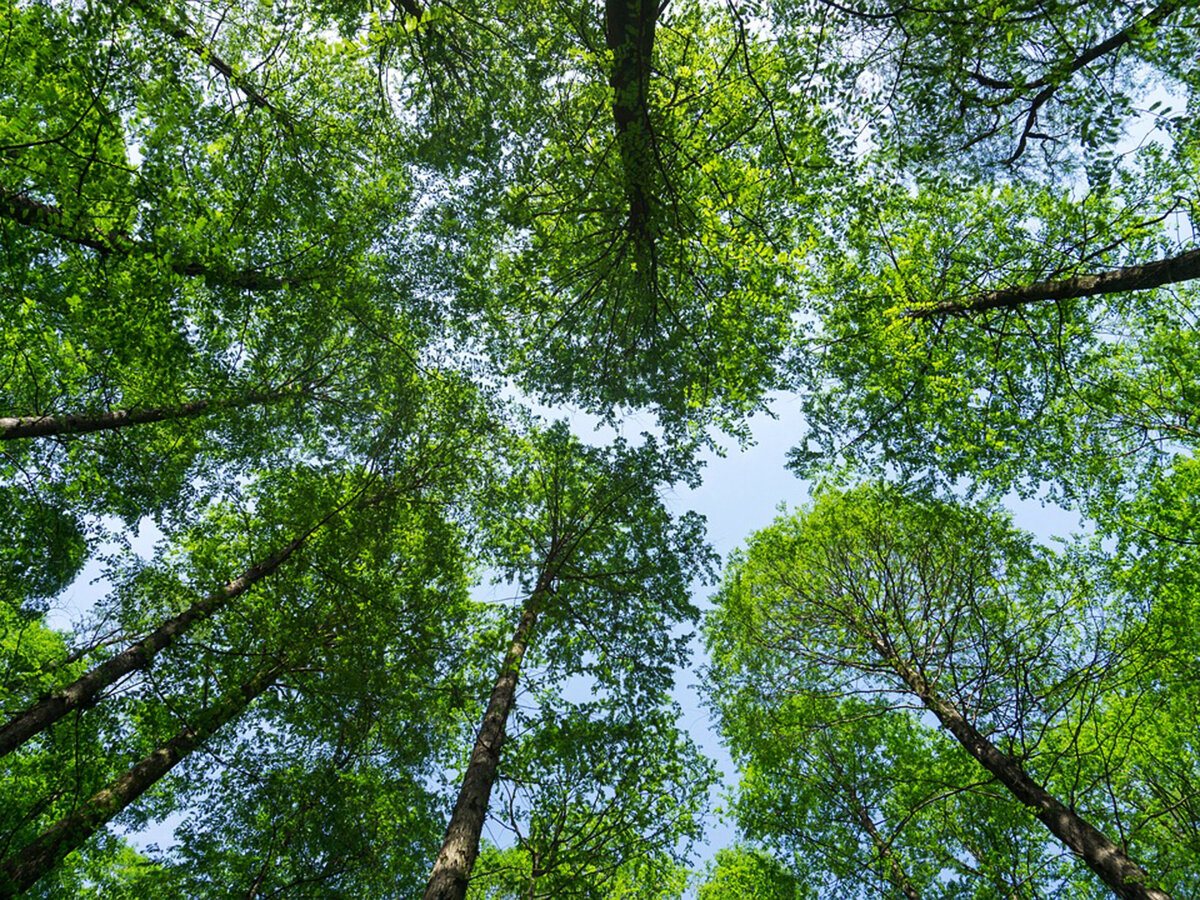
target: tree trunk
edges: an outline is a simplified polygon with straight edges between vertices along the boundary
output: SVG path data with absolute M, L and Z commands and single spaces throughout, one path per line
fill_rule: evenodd
M 212 615 L 260 580 L 276 570 L 304 544 L 309 537 L 336 515 L 351 501 L 339 506 L 322 520 L 264 561 L 253 565 L 236 578 L 163 623 L 146 637 L 90 670 L 71 684 L 44 697 L 0 727 L 0 757 L 4 756 L 69 713 L 92 704 L 101 692 L 124 676 L 148 666 L 157 654 L 172 643 L 197 621 Z
M 23 438 L 92 433 L 166 420 L 195 417 L 211 411 L 259 404 L 264 405 L 299 396 L 299 392 L 250 392 L 240 397 L 224 401 L 198 400 L 176 405 L 136 409 L 120 409 L 102 413 L 53 416 L 0 417 L 0 441 Z
M 177 763 L 221 728 L 242 713 L 254 699 L 275 682 L 284 669 L 281 663 L 258 673 L 240 686 L 238 690 L 217 705 L 202 712 L 197 723 L 186 727 L 50 828 L 0 865 L 0 897 L 15 896 L 30 888 L 72 851 L 77 848 L 171 770 Z
M 862 829 L 867 833 L 874 847 L 881 865 L 886 871 L 882 875 L 902 892 L 907 900 L 921 900 L 921 895 L 909 878 L 900 861 L 892 849 L 890 841 L 885 840 L 876 827 L 870 813 L 852 782 L 838 763 L 831 751 L 826 758 L 836 777 L 835 786 L 845 794 L 852 813 Z
M 605 0 L 606 42 L 613 55 L 609 79 L 613 92 L 613 112 L 629 210 L 628 229 L 632 242 L 640 280 L 644 280 L 648 289 L 653 290 L 655 278 L 655 237 L 652 226 L 654 187 L 654 173 L 658 165 L 648 99 L 652 54 L 658 7 L 657 0 Z
M 424 895 L 424 900 L 464 900 L 471 872 L 478 854 L 481 834 L 504 740 L 507 720 L 513 705 L 521 665 L 532 630 L 551 588 L 551 579 L 545 572 L 525 604 L 519 624 L 494 686 L 441 848 L 433 867 Z
M 1122 900 L 1172 900 L 1167 892 L 1154 886 L 1151 876 L 1126 854 L 1125 850 L 1053 796 L 1026 773 L 1017 760 L 1001 751 L 976 729 L 954 705 L 940 697 L 917 671 L 902 659 L 879 636 L 872 636 L 871 641 L 876 652 L 890 664 L 909 688 L 973 757 L 1079 858 Z
M 947 301 L 924 308 L 909 308 L 903 315 L 911 319 L 930 319 L 981 312 L 998 308 L 1013 309 L 1032 303 L 1050 300 L 1059 300 L 1150 289 L 1200 278 L 1200 248 L 1175 256 L 1139 265 L 1124 267 L 1093 275 L 1079 275 L 1064 279 L 1045 281 L 986 292 L 961 301 Z

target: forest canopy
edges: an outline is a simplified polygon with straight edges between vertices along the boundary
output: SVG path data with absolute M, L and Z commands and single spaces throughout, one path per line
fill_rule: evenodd
M 1200 645 L 1198 641 L 1200 298 L 1200 4 L 991 0 L 913 5 L 892 0 L 521 0 L 0 0 L 0 897 L 637 898 L 1200 898 Z M 700 485 L 707 457 L 747 446 L 780 397 L 793 420 L 789 470 L 813 485 L 812 502 L 763 525 L 721 568 L 700 515 L 678 509 L 676 492 Z M 729 784 L 678 704 L 695 682 L 738 772 Z M 1051 544 L 1005 508 L 1020 497 L 1069 509 L 1081 531 Z M 706 846 L 706 827 L 722 816 L 738 830 L 729 847 Z M 90 600 L 69 623 L 57 610 L 73 590 Z M 570 414 L 601 425 L 573 434 Z

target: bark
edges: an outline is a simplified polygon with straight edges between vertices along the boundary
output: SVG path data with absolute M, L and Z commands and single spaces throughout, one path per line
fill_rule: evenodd
M 120 653 L 99 664 L 70 684 L 44 697 L 0 727 L 0 757 L 4 756 L 73 711 L 92 705 L 101 692 L 128 674 L 146 668 L 156 656 L 197 622 L 214 614 L 253 585 L 279 568 L 319 529 L 340 512 L 351 501 L 347 501 L 311 528 L 263 561 L 251 566 L 239 576 L 163 623 L 146 637 L 132 644 Z
M 653 174 L 657 166 L 648 97 L 655 26 L 658 13 L 657 0 L 606 0 L 606 42 L 613 55 L 609 79 L 613 92 L 613 112 L 619 152 L 624 173 L 626 197 L 629 208 L 628 226 L 638 259 L 639 269 L 645 276 L 652 276 L 654 267 L 654 238 L 651 227 L 653 188 Z
M 986 292 L 961 301 L 946 301 L 927 308 L 909 308 L 904 315 L 911 319 L 933 319 L 953 315 L 976 313 L 994 309 L 1014 309 L 1027 304 L 1051 300 L 1060 300 L 1150 289 L 1200 278 L 1200 249 L 1195 249 L 1181 254 L 1141 265 L 1128 266 L 1093 275 L 1078 275 L 1070 278 L 1045 281 Z
M 1026 773 L 1018 760 L 1004 753 L 977 730 L 955 706 L 938 695 L 919 673 L 893 651 L 887 643 L 877 636 L 871 636 L 871 642 L 878 655 L 889 663 L 909 688 L 973 757 L 1062 842 L 1076 855 L 1122 900 L 1172 900 L 1167 892 L 1155 886 L 1149 874 L 1127 854 L 1123 848 L 1058 800 Z
M 0 187 L 0 218 L 8 219 L 29 228 L 96 251 L 104 255 L 115 254 L 128 255 L 139 253 L 159 258 L 165 258 L 159 249 L 116 231 L 105 232 L 85 220 L 69 221 L 66 213 L 59 207 L 39 202 L 19 193 L 12 193 Z M 253 291 L 269 291 L 286 287 L 294 281 L 269 275 L 254 268 L 235 269 L 219 264 L 190 260 L 174 251 L 168 256 L 170 269 L 181 276 L 201 276 L 210 285 Z
M 222 702 L 202 712 L 195 724 L 185 727 L 118 778 L 90 798 L 0 865 L 0 897 L 14 896 L 28 889 L 56 866 L 65 856 L 78 847 L 151 787 L 180 761 L 217 731 L 239 715 L 281 675 L 284 666 L 278 664 L 256 674 Z
M 549 576 L 543 574 L 527 601 L 510 647 L 494 685 L 447 830 L 424 894 L 424 900 L 464 900 L 472 869 L 478 854 L 480 838 L 505 736 L 506 723 L 514 702 L 520 669 L 534 625 L 551 589 Z
M 0 417 L 0 441 L 28 438 L 90 433 L 167 420 L 195 417 L 213 411 L 259 404 L 265 405 L 298 396 L 299 392 L 251 392 L 235 399 L 222 401 L 200 400 L 169 406 L 113 410 L 101 413 L 88 414 Z

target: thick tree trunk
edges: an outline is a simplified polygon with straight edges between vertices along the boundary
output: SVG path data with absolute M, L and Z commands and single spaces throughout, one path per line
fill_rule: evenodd
M 507 720 L 513 706 L 520 669 L 532 630 L 551 587 L 549 577 L 544 574 L 525 604 L 519 624 L 494 686 L 461 786 L 460 792 L 424 894 L 424 900 L 464 900 L 470 875 L 478 853 L 481 834 L 504 740 Z
M 0 897 L 11 897 L 25 891 L 51 870 L 66 856 L 127 807 L 165 775 L 181 760 L 221 728 L 242 713 L 252 701 L 274 683 L 283 670 L 283 665 L 277 665 L 256 674 L 222 702 L 201 713 L 196 724 L 184 728 L 118 778 L 90 798 L 0 865 Z
M 1151 876 L 1126 854 L 1125 850 L 1053 796 L 1026 773 L 1017 760 L 1001 751 L 977 730 L 956 707 L 936 694 L 922 676 L 902 659 L 877 635 L 870 638 L 876 652 L 892 666 L 909 688 L 973 757 L 1062 842 L 1074 853 L 1122 900 L 1172 900 L 1167 892 L 1154 886 Z
M 120 409 L 102 413 L 53 416 L 0 417 L 0 441 L 28 438 L 90 433 L 167 420 L 195 417 L 212 411 L 254 405 L 265 405 L 297 396 L 297 392 L 251 392 L 235 399 L 218 401 L 200 400 L 175 405 L 137 409 Z
M 606 0 L 606 42 L 613 55 L 609 79 L 613 92 L 613 114 L 616 127 L 618 148 L 624 173 L 626 199 L 629 207 L 628 227 L 640 276 L 653 286 L 655 262 L 655 239 L 651 225 L 655 170 L 658 164 L 654 148 L 654 134 L 649 112 L 648 96 L 654 36 L 658 11 L 657 0 Z
M 260 580 L 274 572 L 302 546 L 308 538 L 342 510 L 346 504 L 341 504 L 333 512 L 264 561 L 253 565 L 239 576 L 163 623 L 147 636 L 87 672 L 72 683 L 44 697 L 0 727 L 0 756 L 4 756 L 72 711 L 86 707 L 95 701 L 101 692 L 126 675 L 147 667 L 157 654 L 172 643 L 197 621 L 209 617 Z
M 1032 303 L 1150 289 L 1200 278 L 1200 248 L 1171 257 L 1139 265 L 1124 267 L 1093 275 L 1079 275 L 1065 279 L 1045 281 L 987 292 L 959 301 L 946 301 L 929 307 L 908 309 L 903 315 L 912 319 L 931 319 L 982 312 L 994 309 L 1013 309 Z

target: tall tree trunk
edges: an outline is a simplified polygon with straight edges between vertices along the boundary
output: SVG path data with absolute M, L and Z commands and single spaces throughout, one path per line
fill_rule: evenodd
M 0 897 L 11 897 L 24 892 L 55 867 L 64 857 L 83 843 L 171 770 L 177 763 L 221 728 L 241 714 L 253 700 L 273 684 L 284 670 L 283 664 L 277 664 L 256 674 L 220 703 L 202 712 L 195 724 L 184 728 L 119 777 L 86 801 L 0 865 Z
M 654 187 L 654 176 L 658 163 L 654 145 L 655 137 L 649 111 L 649 88 L 654 37 L 658 10 L 658 0 L 605 0 L 606 44 L 613 53 L 609 80 L 613 93 L 613 113 L 628 205 L 628 230 L 638 268 L 638 277 L 650 291 L 654 291 L 656 262 L 655 235 L 652 226 Z
M 481 834 L 497 769 L 508 717 L 512 708 L 521 665 L 534 625 L 551 590 L 551 577 L 544 572 L 524 606 L 519 624 L 496 681 L 461 785 L 460 792 L 424 894 L 424 900 L 464 900 L 471 872 L 478 854 Z
M 266 405 L 299 396 L 304 392 L 290 391 L 249 392 L 239 397 L 226 400 L 198 400 L 176 405 L 134 409 L 119 409 L 102 413 L 53 416 L 0 417 L 0 441 L 23 438 L 92 433 L 166 420 L 196 417 L 212 411 L 254 405 Z
M 911 319 L 932 319 L 983 312 L 994 309 L 1013 309 L 1036 302 L 1068 299 L 1150 289 L 1200 278 L 1200 248 L 1178 255 L 1142 264 L 1119 268 L 1101 273 L 1039 282 L 986 292 L 963 300 L 946 301 L 927 307 L 906 309 L 904 316 Z
M 909 688 L 973 757 L 1079 858 L 1122 900 L 1172 900 L 1168 892 L 1153 886 L 1153 880 L 1144 869 L 1128 856 L 1125 850 L 1053 796 L 1026 773 L 1018 760 L 1004 753 L 977 730 L 955 706 L 938 695 L 920 674 L 894 652 L 889 644 L 875 634 L 869 638 L 878 655 L 889 663 Z
M 324 518 L 267 559 L 251 566 L 239 576 L 163 623 L 146 637 L 134 643 L 121 652 L 93 668 L 70 684 L 44 697 L 0 727 L 0 756 L 4 756 L 69 713 L 92 704 L 100 693 L 124 676 L 148 666 L 156 656 L 199 620 L 209 617 L 282 565 L 317 531 L 358 497 L 341 504 Z

